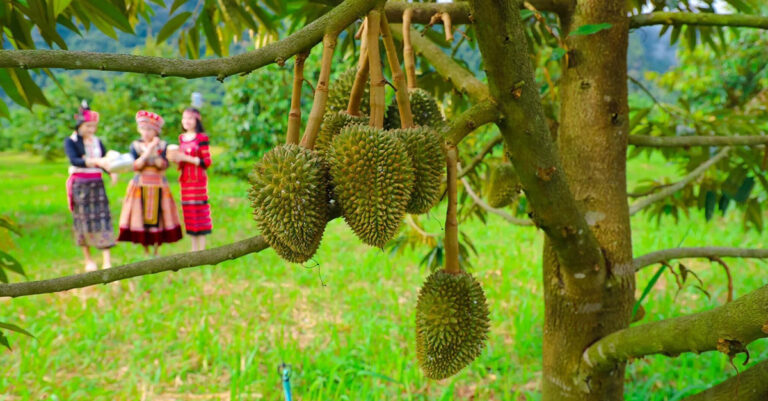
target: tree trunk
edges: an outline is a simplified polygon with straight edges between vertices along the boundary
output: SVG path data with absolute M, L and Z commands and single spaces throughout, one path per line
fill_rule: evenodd
M 628 136 L 627 72 L 628 22 L 623 0 L 578 0 L 570 13 L 561 15 L 564 34 L 578 27 L 589 24 L 610 23 L 612 28 L 589 35 L 575 35 L 567 38 L 568 55 L 563 62 L 563 73 L 560 84 L 561 109 L 558 144 L 562 165 L 572 193 L 599 243 L 605 257 L 607 273 L 602 289 L 588 295 L 571 291 L 564 285 L 558 261 L 549 242 L 545 242 L 544 253 L 545 322 L 543 344 L 543 375 L 542 386 L 543 400 L 589 400 L 602 401 L 623 400 L 624 364 L 605 374 L 592 373 L 582 362 L 582 352 L 592 343 L 610 333 L 628 326 L 634 299 L 634 272 L 632 266 L 631 236 L 626 187 L 626 155 Z

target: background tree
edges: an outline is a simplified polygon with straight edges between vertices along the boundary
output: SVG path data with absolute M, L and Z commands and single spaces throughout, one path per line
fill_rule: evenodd
M 411 4 L 353 0 L 311 8 L 284 23 L 287 29 L 312 21 L 285 39 L 236 56 L 193 60 L 32 49 L 31 30 L 35 26 L 49 46 L 67 47 L 54 28 L 61 26 L 77 31 L 76 23 L 112 34 L 116 28 L 130 33 L 139 17 L 150 18 L 151 9 L 142 1 L 4 2 L 0 18 L 16 50 L 0 50 L 1 84 L 7 95 L 20 105 L 49 104 L 26 69 L 70 68 L 121 71 L 184 77 L 214 76 L 219 80 L 288 59 L 320 42 L 324 33 L 344 30 L 351 50 L 350 25 L 372 8 L 383 6 L 390 23 L 400 21 L 405 8 L 413 8 L 413 23 L 431 25 L 437 12 L 449 15 L 454 25 L 472 24 L 467 34 L 481 54 L 487 84 L 459 64 L 429 38 L 412 31 L 413 47 L 420 54 L 425 83 L 440 74 L 459 92 L 448 97 L 454 117 L 444 133 L 449 144 L 459 145 L 473 137 L 475 128 L 494 122 L 520 179 L 530 221 L 546 235 L 543 262 L 546 314 L 544 323 L 542 393 L 545 400 L 622 400 L 625 361 L 655 353 L 670 355 L 718 350 L 732 356 L 744 352 L 748 343 L 767 335 L 766 287 L 759 288 L 733 302 L 699 314 L 629 327 L 635 302 L 635 272 L 645 266 L 685 257 L 767 257 L 766 250 L 727 249 L 714 247 L 665 250 L 633 258 L 629 215 L 648 208 L 654 216 L 699 206 L 710 217 L 716 204 L 723 211 L 732 200 L 743 207 L 746 221 L 758 230 L 762 228 L 761 202 L 767 190 L 754 191 L 755 181 L 761 181 L 764 157 L 757 150 L 767 142 L 763 135 L 765 112 L 759 106 L 765 79 L 760 54 L 741 53 L 747 65 L 737 66 L 718 89 L 682 94 L 675 108 L 653 101 L 653 106 L 629 110 L 626 60 L 629 29 L 653 24 L 670 27 L 673 42 L 684 37 L 691 48 L 702 42 L 712 50 L 724 50 L 733 34 L 721 27 L 768 28 L 768 18 L 749 14 L 718 14 L 711 2 L 577 1 L 475 1 L 444 4 Z M 207 53 L 223 56 L 229 51 L 222 45 L 246 29 L 266 36 L 280 19 L 265 17 L 259 2 L 232 2 L 221 8 L 205 0 L 200 8 L 174 15 L 157 36 L 164 38 L 188 21 L 196 21 L 177 38 L 183 53 L 197 58 L 204 35 Z M 158 272 L 218 262 L 267 248 L 261 236 L 199 253 L 178 255 L 95 272 L 36 282 L 0 285 L 0 296 L 18 296 L 58 291 Z M 662 182 L 641 190 L 644 198 L 629 204 L 626 183 L 627 146 L 663 148 L 666 155 L 688 154 L 686 179 L 673 185 Z M 740 399 L 764 399 L 768 393 L 765 365 L 763 361 L 743 373 L 748 380 L 731 379 L 691 399 L 730 399 L 737 390 Z M 727 4 L 740 13 L 761 13 L 758 1 L 731 0 Z M 292 1 L 284 5 L 266 4 L 277 17 L 295 9 Z M 714 165 L 719 173 L 700 179 Z M 691 183 L 698 185 L 698 192 L 688 189 Z M 393 33 L 401 32 L 401 26 L 392 26 Z

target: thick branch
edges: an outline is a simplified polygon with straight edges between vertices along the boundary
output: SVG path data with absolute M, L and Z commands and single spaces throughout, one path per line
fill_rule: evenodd
M 763 401 L 768 400 L 768 360 L 761 362 L 713 387 L 697 394 L 684 398 L 682 401 Z
M 495 214 L 501 217 L 508 222 L 516 225 L 527 226 L 533 226 L 533 222 L 529 220 L 525 219 L 520 219 L 513 216 L 503 210 L 491 207 L 476 194 L 468 182 L 465 178 L 461 178 L 462 183 L 466 191 L 477 205 L 488 212 Z
M 0 284 L 0 297 L 16 297 L 57 292 L 100 284 L 104 284 L 129 278 L 168 271 L 176 271 L 186 268 L 207 265 L 214 265 L 224 261 L 238 258 L 251 253 L 259 252 L 269 247 L 267 243 L 262 236 L 256 236 L 238 242 L 211 249 L 157 258 L 106 269 L 46 280 L 8 284 Z
M 609 370 L 616 364 L 627 360 L 653 354 L 677 355 L 684 352 L 694 352 L 699 353 L 717 349 L 718 341 L 725 341 L 738 346 L 745 346 L 756 339 L 768 336 L 767 332 L 762 329 L 768 320 L 768 286 L 764 286 L 732 302 L 705 312 L 644 324 L 624 329 L 606 336 L 587 348 L 583 354 L 583 362 L 598 370 Z
M 635 15 L 630 18 L 630 28 L 635 28 L 652 25 L 690 25 L 713 26 L 750 27 L 755 28 L 768 29 L 768 17 L 752 15 L 738 14 L 691 13 L 683 12 L 655 12 L 647 14 Z
M 570 190 L 546 121 L 528 50 L 527 39 L 519 11 L 520 1 L 487 1 L 476 0 L 470 2 L 480 49 L 487 74 L 491 93 L 504 117 L 497 123 L 509 151 L 510 158 L 521 179 L 527 198 L 533 209 L 532 219 L 536 225 L 545 231 L 557 255 L 561 268 L 564 290 L 573 294 L 587 294 L 591 296 L 597 291 L 602 291 L 606 274 L 605 262 L 599 244 L 583 216 Z
M 768 249 L 753 249 L 722 247 L 692 247 L 688 248 L 675 248 L 652 252 L 633 259 L 633 266 L 636 272 L 645 267 L 658 263 L 675 259 L 690 258 L 706 258 L 723 257 L 768 259 Z
M 473 22 L 473 17 L 466 2 L 434 3 L 409 3 L 398 1 L 388 1 L 385 7 L 386 15 L 390 22 L 402 22 L 403 11 L 407 8 L 413 9 L 413 15 L 412 19 L 413 23 L 425 24 L 429 24 L 432 16 L 437 13 L 448 13 L 453 24 L 469 24 Z M 570 0 L 528 0 L 537 10 L 544 11 L 564 12 L 570 4 Z
M 497 107 L 491 100 L 488 100 L 474 105 L 457 117 L 452 119 L 452 123 L 444 135 L 447 142 L 458 145 L 465 137 L 476 129 L 486 124 L 498 121 L 501 116 Z
M 681 147 L 704 146 L 752 146 L 768 144 L 768 135 L 764 136 L 691 136 L 669 137 L 660 137 L 640 135 L 629 135 L 629 144 L 640 147 Z
M 171 58 L 57 50 L 0 50 L 0 68 L 59 68 L 83 70 L 105 70 L 190 78 L 214 76 L 221 80 L 231 75 L 247 73 L 272 63 L 281 63 L 297 53 L 309 50 L 322 39 L 324 33 L 338 34 L 342 30 L 369 11 L 376 4 L 375 0 L 346 0 L 329 12 L 295 33 L 280 41 L 272 43 L 257 50 L 230 57 L 200 60 L 176 59 Z
M 429 39 L 423 36 L 412 28 L 411 31 L 411 43 L 416 53 L 420 54 L 427 59 L 440 75 L 448 79 L 457 90 L 468 95 L 477 102 L 479 102 L 489 99 L 489 94 L 488 87 L 481 81 L 475 77 L 472 73 L 461 66 L 455 61 L 438 46 Z M 392 33 L 398 40 L 402 40 L 402 26 L 393 24 L 392 27 Z
M 633 215 L 650 205 L 667 197 L 675 193 L 700 176 L 709 168 L 725 157 L 731 149 L 727 147 L 721 150 L 718 154 L 700 165 L 678 182 L 665 188 L 660 191 L 638 201 L 634 203 L 630 206 L 630 215 Z

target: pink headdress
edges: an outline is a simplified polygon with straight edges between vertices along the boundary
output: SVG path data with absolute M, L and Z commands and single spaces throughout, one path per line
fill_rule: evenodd
M 136 113 L 136 121 L 139 127 L 148 127 L 153 129 L 160 133 L 164 122 L 163 118 L 159 115 L 155 113 L 143 110 L 141 110 Z
M 189 117 L 194 118 L 200 121 L 201 117 L 200 112 L 196 109 L 192 108 L 188 108 L 183 111 L 183 116 L 181 117 Z
M 83 123 L 88 122 L 99 122 L 99 113 L 94 111 L 90 110 L 87 101 L 83 100 L 80 105 L 78 112 L 74 116 L 74 118 L 78 127 Z

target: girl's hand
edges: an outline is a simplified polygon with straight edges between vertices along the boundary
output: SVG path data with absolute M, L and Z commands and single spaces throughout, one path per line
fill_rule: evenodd
M 111 181 L 111 185 L 113 186 L 117 184 L 118 178 L 118 174 L 116 173 L 110 173 Z

